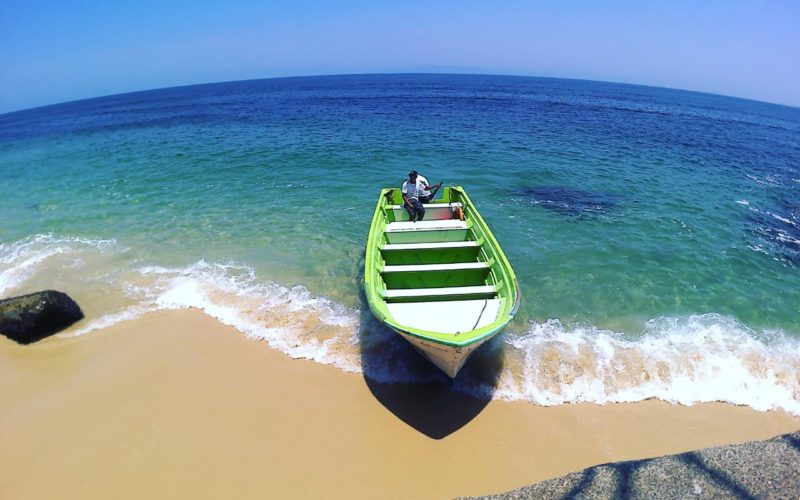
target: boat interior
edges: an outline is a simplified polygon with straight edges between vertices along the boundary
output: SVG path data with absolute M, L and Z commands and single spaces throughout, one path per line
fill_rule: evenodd
M 457 188 L 445 188 L 442 198 L 425 205 L 425 215 L 422 221 L 411 222 L 398 189 L 387 192 L 384 207 L 385 225 L 379 246 L 381 293 L 390 314 L 400 324 L 436 332 L 456 334 L 481 328 L 492 323 L 497 319 L 505 299 L 500 296 L 502 282 L 499 266 L 481 224 L 477 224 L 471 203 L 462 203 Z

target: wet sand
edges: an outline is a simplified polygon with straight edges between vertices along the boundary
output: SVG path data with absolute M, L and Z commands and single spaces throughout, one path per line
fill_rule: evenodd
M 800 418 L 776 411 L 764 413 L 724 404 L 703 404 L 685 408 L 656 401 L 630 404 L 541 407 L 522 402 L 482 401 L 454 393 L 439 385 L 382 385 L 332 367 L 289 358 L 195 310 L 161 312 L 75 338 L 51 338 L 31 346 L 20 346 L 0 336 L 0 497 L 5 499 L 60 498 L 222 498 L 306 497 L 319 498 L 443 498 L 499 493 L 606 462 L 639 459 L 767 438 L 800 429 Z

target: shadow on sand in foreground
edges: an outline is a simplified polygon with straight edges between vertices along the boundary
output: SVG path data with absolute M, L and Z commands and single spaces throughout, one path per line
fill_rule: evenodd
M 441 439 L 457 431 L 476 417 L 491 400 L 503 365 L 503 335 L 499 335 L 479 348 L 453 381 L 419 354 L 405 339 L 378 321 L 372 314 L 365 299 L 362 303 L 361 326 L 359 336 L 363 374 L 368 388 L 378 401 L 398 418 L 413 428 L 433 439 Z

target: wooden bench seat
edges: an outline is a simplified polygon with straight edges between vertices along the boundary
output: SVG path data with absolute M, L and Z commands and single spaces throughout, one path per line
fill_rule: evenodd
M 467 229 L 468 225 L 467 222 L 454 219 L 449 219 L 445 220 L 424 220 L 416 222 L 407 221 L 397 222 L 392 222 L 386 225 L 386 233 L 407 232 L 430 231 L 441 231 Z
M 450 204 L 442 203 L 435 203 L 423 204 L 425 211 L 425 220 L 440 220 L 453 219 L 453 210 L 457 207 L 462 207 L 461 203 L 455 202 Z M 394 221 L 407 221 L 410 219 L 407 211 L 403 205 L 389 205 L 387 208 L 392 214 Z
M 423 250 L 453 249 L 478 247 L 479 243 L 475 241 L 455 241 L 453 242 L 439 242 L 417 243 L 393 244 L 384 244 L 381 248 L 381 250 L 388 251 Z
M 498 289 L 496 285 L 484 285 L 482 286 L 450 287 L 442 288 L 395 289 L 383 290 L 382 295 L 387 299 L 406 299 L 432 297 L 478 296 L 494 296 Z
M 391 244 L 422 243 L 433 243 L 453 241 L 463 241 L 467 240 L 468 231 L 471 226 L 469 222 L 451 219 L 446 220 L 425 220 L 417 222 L 394 222 L 387 224 L 385 231 L 387 242 Z
M 490 264 L 486 262 L 465 262 L 461 263 L 433 264 L 405 265 L 388 265 L 383 268 L 383 273 L 408 272 L 425 272 L 475 270 L 489 269 Z

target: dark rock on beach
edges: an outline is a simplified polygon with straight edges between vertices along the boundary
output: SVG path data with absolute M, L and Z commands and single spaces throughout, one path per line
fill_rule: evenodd
M 7 299 L 0 301 L 0 333 L 21 344 L 30 344 L 62 330 L 84 317 L 83 313 L 77 303 L 62 291 L 47 290 L 22 296 Z
M 503 500 L 536 499 L 616 498 L 623 499 L 725 498 L 747 499 L 758 498 L 800 498 L 800 431 L 768 440 L 701 450 L 657 458 L 613 463 L 596 466 L 509 492 L 480 498 Z

